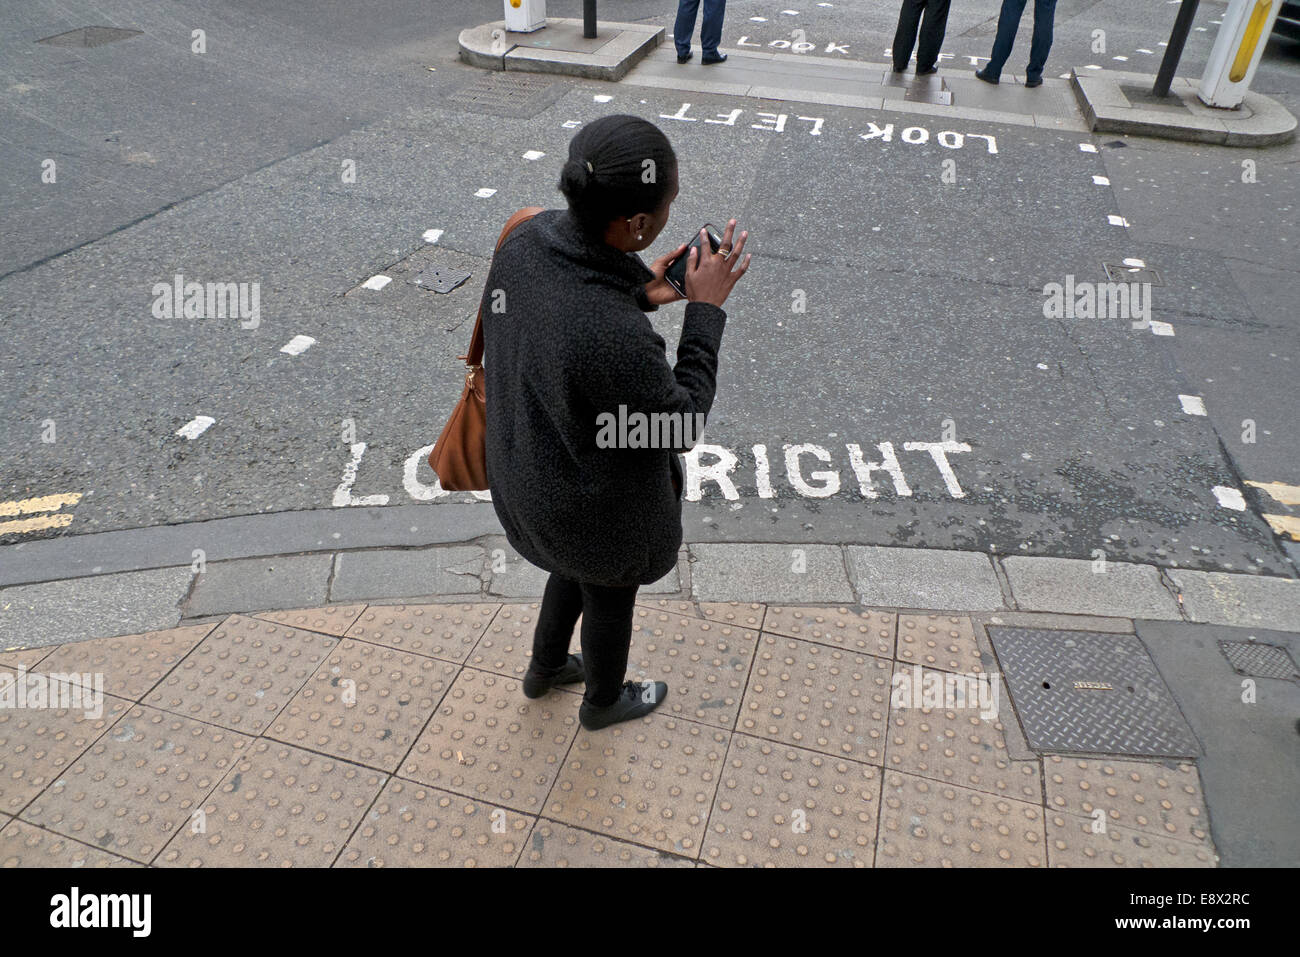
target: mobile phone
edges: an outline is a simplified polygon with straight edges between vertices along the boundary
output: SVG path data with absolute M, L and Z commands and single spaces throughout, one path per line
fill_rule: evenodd
M 674 289 L 684 298 L 687 294 L 685 286 L 686 272 L 689 259 L 690 247 L 700 247 L 700 235 L 698 229 L 694 235 L 693 240 L 682 254 L 670 263 L 665 274 L 665 278 Z M 707 232 L 712 251 L 716 253 L 720 248 L 722 240 L 714 226 L 706 223 L 704 228 Z

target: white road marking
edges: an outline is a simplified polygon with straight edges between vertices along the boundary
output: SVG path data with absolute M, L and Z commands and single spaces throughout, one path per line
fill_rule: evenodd
M 281 348 L 280 352 L 292 355 L 300 355 L 316 343 L 315 339 L 311 337 L 303 335 L 297 335 Z
M 1119 55 L 1115 55 L 1112 59 L 1119 61 L 1126 61 L 1129 59 L 1127 56 Z
M 207 416 L 199 415 L 182 427 L 176 431 L 175 435 L 179 436 L 191 441 L 195 439 L 205 432 L 209 427 L 215 424 L 215 419 Z
M 1224 486 L 1214 486 L 1213 492 L 1220 506 L 1226 508 L 1243 512 L 1247 507 L 1242 492 L 1235 488 Z
M 759 16 L 753 16 L 748 19 L 754 22 L 767 22 L 767 18 Z
M 1097 153 L 1098 151 L 1096 146 L 1091 143 L 1084 142 L 1078 144 L 1080 151 L 1091 153 Z
M 1097 70 L 1103 69 L 1100 65 L 1090 64 L 1085 66 L 1086 69 Z
M 351 489 L 356 480 L 359 465 L 366 448 L 366 442 L 351 443 L 350 449 L 351 457 L 345 466 L 341 482 L 333 496 L 332 503 L 335 507 L 358 506 L 382 506 L 388 503 L 389 497 L 385 494 L 359 497 L 352 494 Z
M 593 101 L 599 103 L 608 103 L 613 99 L 612 95 L 604 94 L 593 95 Z
M 1124 217 L 1113 214 L 1108 214 L 1108 224 L 1118 226 L 1127 227 L 1130 225 Z
M 1153 51 L 1149 49 L 1145 48 L 1138 48 L 1136 52 L 1147 55 L 1153 55 Z
M 441 229 L 428 229 L 422 235 L 422 239 L 427 243 L 437 243 L 443 234 L 445 232 Z
M 362 287 L 371 290 L 380 290 L 392 281 L 390 277 L 380 274 L 371 277 L 362 284 Z
M 479 198 L 488 198 L 495 194 L 497 190 L 493 188 L 488 188 L 484 187 L 476 191 L 475 196 Z
M 1123 265 L 1135 268 L 1145 268 L 1146 264 L 1144 260 L 1137 258 L 1125 258 L 1122 262 Z
M 562 127 L 568 129 L 572 129 L 577 127 L 581 124 L 581 120 L 572 119 L 565 121 L 562 125 Z
M 1184 413 L 1189 415 L 1206 416 L 1207 410 L 1202 397 L 1183 394 L 1178 395 Z
M 529 150 L 522 154 L 522 158 L 527 161 L 535 161 L 545 156 L 545 152 L 534 150 Z
M 1162 336 L 1175 336 L 1174 327 L 1171 324 L 1153 319 L 1150 323 L 1151 332 L 1155 335 Z
M 1092 179 L 1095 185 L 1106 186 L 1110 186 L 1110 181 L 1107 176 L 1093 175 Z

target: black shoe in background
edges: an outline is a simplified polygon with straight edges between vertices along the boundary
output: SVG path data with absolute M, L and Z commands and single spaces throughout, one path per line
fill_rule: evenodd
M 701 60 L 702 64 L 708 65 L 725 62 L 728 54 L 720 53 L 713 57 L 703 56 Z

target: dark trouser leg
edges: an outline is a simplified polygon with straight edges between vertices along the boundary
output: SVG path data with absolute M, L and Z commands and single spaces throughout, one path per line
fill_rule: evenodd
M 582 593 L 582 617 L 581 640 L 586 682 L 585 701 L 595 707 L 607 707 L 618 699 L 625 681 L 632 625 L 633 607 L 639 585 L 612 587 L 584 583 L 580 585 Z
M 898 25 L 892 47 L 893 70 L 901 72 L 907 68 L 916 40 L 919 25 L 926 0 L 903 0 L 899 15 Z
M 1053 40 L 1054 15 L 1056 0 L 1035 0 L 1034 15 L 1034 22 L 1029 61 L 1026 76 L 1028 80 L 1041 79 Z
M 538 676 L 549 677 L 557 674 L 567 661 L 568 651 L 574 627 L 583 608 L 583 595 L 578 583 L 553 573 L 548 578 L 534 634 L 531 668 Z
M 1005 64 L 1010 55 L 1023 11 L 1027 0 L 1003 0 L 998 23 L 997 31 L 989 63 L 984 68 L 984 73 L 993 79 L 999 78 Z
M 717 56 L 719 42 L 720 44 L 725 10 L 725 0 L 703 0 L 704 11 L 701 27 L 701 39 L 702 57 L 711 58 Z
M 700 0 L 679 0 L 679 6 L 674 26 L 674 42 L 678 56 L 684 56 L 690 52 L 691 41 L 695 26 Z
M 935 67 L 945 34 L 950 4 L 950 0 L 930 0 L 925 9 L 924 22 L 920 30 L 917 58 L 917 72 L 924 72 Z

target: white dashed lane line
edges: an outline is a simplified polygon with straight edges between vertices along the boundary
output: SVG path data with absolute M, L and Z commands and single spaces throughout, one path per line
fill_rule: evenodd
M 318 341 L 311 337 L 303 335 L 297 335 L 281 348 L 280 352 L 295 356 L 300 355 Z
M 380 274 L 378 274 L 366 280 L 362 285 L 363 288 L 373 290 L 381 290 L 392 281 L 390 277 Z
M 207 416 L 199 415 L 176 431 L 175 435 L 179 436 L 191 441 L 197 438 L 201 435 L 211 426 L 215 423 L 215 419 Z

